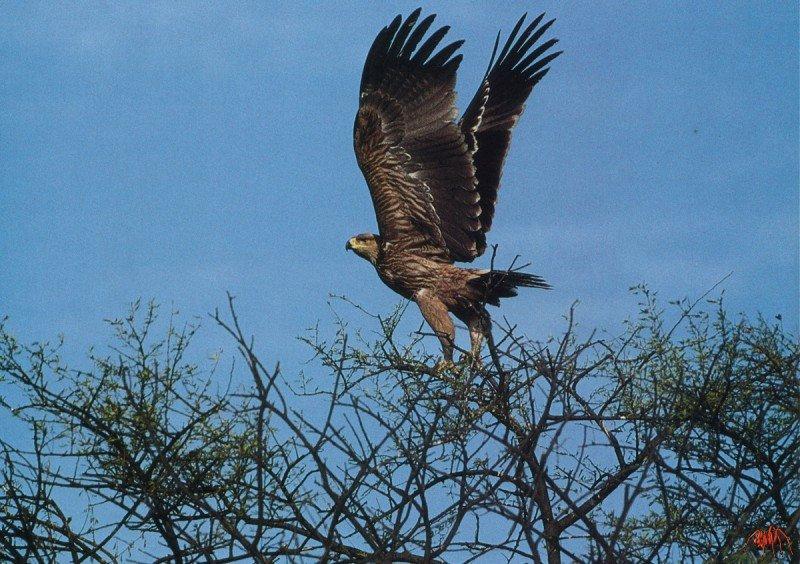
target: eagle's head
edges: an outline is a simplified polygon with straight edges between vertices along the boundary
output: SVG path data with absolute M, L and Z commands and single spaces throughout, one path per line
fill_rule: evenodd
M 379 252 L 379 237 L 370 233 L 363 233 L 350 238 L 346 244 L 346 250 L 353 250 L 359 256 L 369 261 L 374 265 L 377 263 Z

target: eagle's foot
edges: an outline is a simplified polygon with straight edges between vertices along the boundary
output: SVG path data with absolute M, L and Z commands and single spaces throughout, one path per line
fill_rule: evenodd
M 483 368 L 483 362 L 480 354 L 463 353 L 458 363 L 463 366 L 468 366 L 474 370 Z
M 448 359 L 440 359 L 435 365 L 433 369 L 434 373 L 438 375 L 442 374 L 446 372 L 451 372 L 457 370 L 457 366 L 452 360 Z

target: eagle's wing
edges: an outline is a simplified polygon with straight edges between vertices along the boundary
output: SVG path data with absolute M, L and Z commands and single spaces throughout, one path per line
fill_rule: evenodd
M 481 225 L 478 247 L 478 255 L 485 250 L 485 234 L 491 228 L 502 170 L 511 139 L 511 131 L 524 110 L 525 103 L 533 88 L 549 71 L 548 64 L 562 52 L 545 53 L 557 43 L 557 39 L 551 39 L 534 48 L 538 41 L 555 20 L 551 20 L 539 26 L 545 14 L 541 14 L 526 27 L 518 37 L 526 16 L 520 18 L 496 59 L 499 33 L 488 69 L 481 86 L 462 117 L 460 125 L 472 153 L 480 201 L 481 212 L 478 218 Z
M 454 121 L 456 116 L 454 86 L 461 55 L 454 55 L 463 42 L 458 41 L 437 49 L 449 28 L 443 27 L 421 42 L 436 16 L 431 15 L 417 24 L 420 10 L 416 10 L 404 22 L 399 15 L 378 34 L 368 54 L 362 76 L 359 108 L 354 125 L 354 143 L 357 160 L 369 186 L 382 239 L 443 260 L 470 260 L 477 255 L 476 236 L 482 227 L 477 218 L 481 212 L 471 156 L 462 131 Z

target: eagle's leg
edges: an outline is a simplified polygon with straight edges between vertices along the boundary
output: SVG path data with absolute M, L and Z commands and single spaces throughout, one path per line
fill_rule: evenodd
M 414 300 L 418 305 L 424 318 L 436 334 L 441 344 L 445 364 L 453 365 L 453 357 L 455 334 L 455 327 L 445 304 L 429 290 L 424 289 L 417 292 L 414 297 Z
M 484 307 L 483 309 L 469 318 L 467 324 L 470 334 L 471 345 L 470 350 L 471 362 L 474 367 L 482 367 L 481 350 L 484 339 L 488 337 L 491 330 L 491 320 L 489 314 Z

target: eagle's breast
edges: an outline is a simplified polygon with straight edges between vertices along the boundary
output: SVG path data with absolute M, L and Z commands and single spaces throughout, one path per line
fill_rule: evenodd
M 440 276 L 438 265 L 434 262 L 426 258 L 408 251 L 394 250 L 384 253 L 375 266 L 382 281 L 393 290 L 408 299 L 413 299 L 414 294 L 421 289 L 434 289 Z

